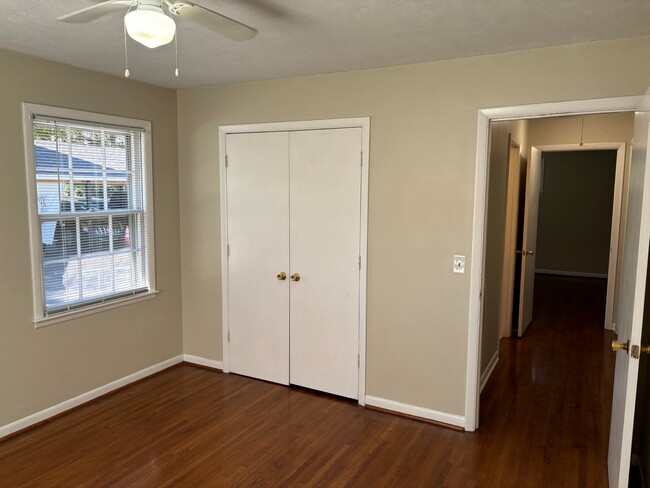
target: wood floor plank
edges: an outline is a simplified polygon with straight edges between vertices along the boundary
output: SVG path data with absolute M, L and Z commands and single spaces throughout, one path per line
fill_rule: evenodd
M 358 406 L 355 402 L 299 388 L 289 388 L 252 379 L 181 365 L 167 370 L 10 439 L 0 443 L 0 487 L 85 487 L 100 488 L 296 486 L 353 487 L 607 487 L 606 461 L 614 361 L 609 345 L 613 335 L 602 328 L 606 287 L 604 281 L 543 276 L 536 279 L 535 318 L 523 339 L 502 339 L 499 362 L 481 397 L 481 425 L 478 433 L 464 433 Z

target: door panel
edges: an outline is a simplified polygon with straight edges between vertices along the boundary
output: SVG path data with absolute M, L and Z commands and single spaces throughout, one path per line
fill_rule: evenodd
M 285 132 L 273 133 L 233 134 L 226 137 L 226 148 L 228 157 L 227 180 L 229 267 L 229 322 L 230 326 L 229 365 L 232 372 L 284 384 L 289 383 L 289 280 L 279 281 L 276 276 L 282 272 L 289 273 L 289 134 Z
M 358 398 L 359 291 L 360 203 L 361 171 L 361 128 L 303 131 L 290 133 L 291 211 L 291 274 L 298 273 L 301 280 L 290 282 L 290 381 L 294 384 L 351 398 Z
M 621 285 L 617 318 L 618 341 L 625 343 L 629 340 L 632 345 L 640 345 L 641 338 L 650 236 L 650 171 L 647 171 L 648 163 L 648 139 L 650 123 L 650 89 L 635 116 L 632 157 L 632 164 L 630 172 L 627 217 L 627 223 L 625 231 L 623 269 L 621 275 Z M 635 403 L 639 363 L 638 359 L 632 358 L 626 351 L 618 351 L 616 359 L 608 458 L 609 477 L 610 487 L 627 487 L 629 474 Z
M 520 178 L 520 145 L 513 140 L 509 133 L 508 142 L 508 169 L 506 219 L 506 232 L 504 240 L 504 251 L 503 280 L 500 313 L 500 326 L 499 339 L 512 336 L 513 313 L 515 278 L 515 265 L 517 258 L 516 250 L 517 238 L 517 228 L 519 208 Z
M 522 254 L 520 297 L 518 329 L 518 336 L 522 337 L 525 331 L 532 321 L 533 311 L 533 301 L 536 257 L 534 253 L 536 248 L 541 168 L 541 151 L 532 147 L 530 160 L 528 163 L 524 218 L 524 228 Z

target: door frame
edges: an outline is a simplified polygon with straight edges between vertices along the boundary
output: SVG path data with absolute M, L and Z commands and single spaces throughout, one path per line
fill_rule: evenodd
M 477 114 L 477 128 L 476 159 L 471 253 L 470 272 L 470 284 L 466 388 L 465 403 L 465 431 L 474 431 L 478 428 L 480 393 L 480 342 L 482 327 L 482 293 L 485 263 L 485 242 L 487 202 L 487 178 L 489 166 L 489 143 L 490 125 L 491 121 L 528 119 L 572 115 L 581 115 L 620 112 L 634 112 L 638 107 L 643 97 L 639 96 L 620 97 L 558 102 L 478 109 Z
M 221 259 L 222 341 L 223 373 L 229 373 L 229 349 L 228 344 L 229 322 L 228 297 L 229 299 L 228 237 L 226 170 L 226 137 L 230 134 L 269 132 L 285 132 L 353 128 L 361 128 L 361 190 L 360 213 L 360 247 L 359 252 L 361 256 L 359 290 L 359 336 L 358 401 L 359 405 L 365 405 L 366 387 L 366 362 L 367 278 L 368 222 L 368 190 L 370 135 L 370 117 L 363 117 L 317 120 L 227 125 L 219 126 L 219 164 L 220 196 L 220 245 Z
M 618 264 L 618 253 L 623 192 L 623 185 L 627 142 L 607 142 L 605 143 L 593 143 L 548 145 L 532 146 L 530 158 L 532 163 L 536 160 L 540 161 L 544 153 L 557 152 L 606 150 L 616 150 L 616 159 L 614 189 L 612 211 L 612 221 L 610 235 L 610 249 L 608 265 L 605 320 L 604 327 L 609 330 L 615 330 L 613 319 L 614 315 L 614 302 Z

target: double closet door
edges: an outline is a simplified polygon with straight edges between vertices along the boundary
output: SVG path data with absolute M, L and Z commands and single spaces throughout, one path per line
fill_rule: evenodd
M 358 398 L 361 198 L 361 128 L 233 134 L 226 135 L 226 186 L 227 190 L 229 366 L 232 372 L 283 384 L 293 384 L 352 398 Z

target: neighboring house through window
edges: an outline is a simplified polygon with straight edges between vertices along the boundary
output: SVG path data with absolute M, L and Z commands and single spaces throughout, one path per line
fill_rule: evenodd
M 153 274 L 153 218 L 151 204 L 150 124 L 145 121 L 25 104 L 26 120 L 25 131 L 32 239 L 35 320 L 36 324 L 65 316 L 151 295 L 154 291 Z

